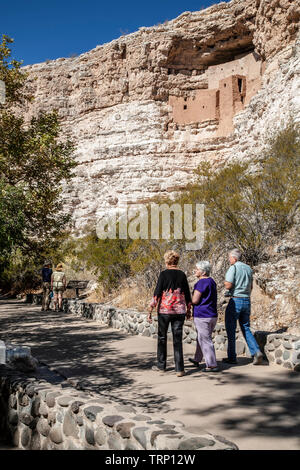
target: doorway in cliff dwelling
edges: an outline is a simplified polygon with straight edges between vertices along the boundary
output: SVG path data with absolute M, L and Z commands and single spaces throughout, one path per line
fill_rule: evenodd
M 238 89 L 241 94 L 242 91 L 242 79 L 240 78 L 238 78 Z
M 240 98 L 241 103 L 244 104 L 245 97 L 246 91 L 246 78 L 244 77 L 237 77 L 237 85 L 238 91 Z
M 244 103 L 244 96 L 242 94 L 243 82 L 242 78 L 238 78 L 238 90 L 240 94 L 240 98 L 242 103 Z
M 216 93 L 216 119 L 220 120 L 220 90 L 217 90 Z

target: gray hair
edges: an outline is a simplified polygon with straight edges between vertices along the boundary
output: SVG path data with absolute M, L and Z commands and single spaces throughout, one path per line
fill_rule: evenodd
M 200 261 L 196 263 L 196 267 L 202 272 L 206 274 L 205 275 L 209 276 L 211 272 L 211 266 L 209 262 L 207 261 Z
M 230 251 L 229 254 L 231 256 L 235 258 L 236 258 L 237 261 L 240 260 L 241 256 L 242 256 L 242 252 L 238 249 L 234 249 Z

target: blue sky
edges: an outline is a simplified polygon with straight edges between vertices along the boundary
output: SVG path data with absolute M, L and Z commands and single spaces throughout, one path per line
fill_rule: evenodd
M 112 1 L 92 0 L 52 0 L 48 2 L 41 0 L 0 0 L 0 33 L 8 35 L 14 39 L 13 52 L 14 58 L 24 61 L 24 65 L 36 63 L 61 57 L 69 57 L 74 54 L 80 54 L 102 44 L 117 38 L 123 34 L 127 34 L 138 30 L 142 26 L 151 26 L 174 18 L 185 11 L 196 11 L 221 2 L 217 0 L 153 0 L 146 2 L 142 0 L 116 0 Z

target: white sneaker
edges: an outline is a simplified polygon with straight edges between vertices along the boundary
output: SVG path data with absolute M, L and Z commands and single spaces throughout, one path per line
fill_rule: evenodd
M 262 364 L 263 360 L 263 353 L 262 355 L 261 351 L 257 351 L 259 352 L 255 353 L 253 361 L 253 365 L 258 365 Z

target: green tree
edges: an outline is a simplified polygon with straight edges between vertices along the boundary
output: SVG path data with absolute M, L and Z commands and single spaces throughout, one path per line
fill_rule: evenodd
M 41 260 L 47 250 L 55 244 L 55 240 L 67 226 L 71 216 L 64 211 L 61 195 L 62 183 L 72 178 L 72 170 L 76 165 L 73 158 L 74 144 L 61 136 L 60 121 L 56 109 L 49 113 L 43 112 L 32 118 L 28 123 L 24 118 L 25 104 L 29 103 L 32 99 L 26 90 L 25 84 L 27 75 L 21 68 L 22 63 L 11 58 L 11 50 L 9 45 L 14 41 L 4 34 L 0 46 L 0 80 L 5 81 L 6 91 L 6 103 L 0 106 L 0 261 L 0 274 L 11 262 L 10 258 L 17 251 L 25 256 L 36 256 L 37 261 Z
M 131 242 L 130 240 L 123 240 L 118 238 L 114 239 L 99 239 L 94 231 L 77 241 L 76 246 L 73 252 L 80 266 L 83 266 L 95 274 L 97 274 L 99 280 L 105 289 L 108 291 L 119 286 L 119 281 L 130 274 L 130 268 L 128 262 L 127 263 L 126 251 Z
M 11 51 L 9 44 L 13 44 L 13 39 L 6 35 L 2 35 L 2 40 L 0 46 L 0 80 L 4 81 L 6 89 L 6 102 L 8 106 L 17 104 L 21 104 L 31 99 L 31 96 L 25 92 L 24 87 L 25 82 L 28 75 L 23 71 L 21 70 L 22 62 L 15 59 L 11 58 Z

